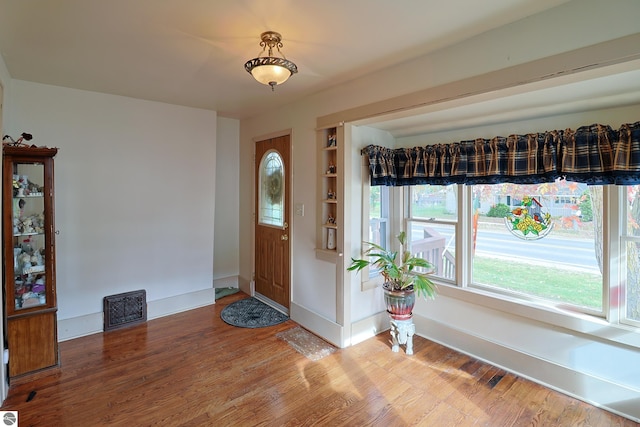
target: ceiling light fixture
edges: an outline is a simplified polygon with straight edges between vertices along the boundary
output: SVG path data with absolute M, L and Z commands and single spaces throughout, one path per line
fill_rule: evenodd
M 297 66 L 292 62 L 286 59 L 279 49 L 284 45 L 281 43 L 282 38 L 279 33 L 271 31 L 262 32 L 260 45 L 263 49 L 257 58 L 252 59 L 246 62 L 244 66 L 246 71 L 250 73 L 257 81 L 263 84 L 271 86 L 273 92 L 276 85 L 282 84 L 293 74 L 297 73 Z M 273 57 L 273 48 L 277 48 L 277 53 L 282 57 Z M 268 47 L 267 56 L 260 56 L 264 54 Z

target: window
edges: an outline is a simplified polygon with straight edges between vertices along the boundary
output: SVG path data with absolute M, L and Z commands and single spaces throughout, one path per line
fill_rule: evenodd
M 474 186 L 472 200 L 473 214 L 477 221 L 472 262 L 472 285 L 490 288 L 523 297 L 576 306 L 582 311 L 603 313 L 602 247 L 602 187 L 558 180 L 553 183 L 532 185 L 503 184 Z M 599 202 L 594 209 L 592 201 L 595 197 Z
M 390 209 L 392 202 L 392 192 L 391 187 L 381 186 L 370 186 L 369 179 L 368 165 L 363 162 L 361 171 L 362 185 L 362 241 L 374 243 L 384 248 L 388 248 L 390 244 L 391 227 L 390 218 L 391 214 Z M 382 277 L 374 266 L 368 266 L 362 272 L 362 290 L 369 289 L 382 284 Z
M 369 222 L 368 242 L 374 243 L 386 249 L 388 245 L 388 235 L 389 199 L 389 188 L 377 186 L 370 189 L 369 206 L 369 213 L 368 224 Z
M 410 193 L 409 214 L 406 233 L 409 238 L 411 253 L 427 260 L 434 268 L 433 274 L 443 279 L 455 281 L 455 241 L 458 218 L 457 212 L 458 204 L 457 185 L 440 186 L 420 185 L 411 187 Z
M 408 212 L 405 223 L 406 231 L 411 238 L 412 254 L 421 255 L 435 266 L 435 274 L 441 281 L 459 286 L 480 289 L 497 297 L 504 296 L 603 317 L 607 317 L 606 294 L 609 278 L 603 276 L 609 258 L 604 240 L 608 233 L 603 226 L 604 215 L 617 215 L 619 211 L 607 207 L 605 195 L 620 187 L 589 186 L 579 183 L 560 180 L 553 183 L 530 185 L 506 184 L 466 186 L 462 185 L 434 186 L 425 185 L 405 187 Z M 639 186 L 626 187 L 626 236 L 612 236 L 624 242 L 622 250 L 626 264 L 626 313 L 622 316 L 630 323 L 640 325 L 640 203 Z M 456 234 L 465 233 L 460 236 L 463 246 L 456 252 Z M 469 217 L 467 226 L 462 227 L 461 218 Z M 458 278 L 455 271 L 462 272 L 463 276 Z M 532 218 L 525 221 L 523 213 Z M 462 263 L 461 268 L 456 269 L 456 263 Z M 461 210 L 469 214 L 463 217 Z
M 364 213 L 365 217 L 363 218 L 366 230 L 363 229 L 364 241 L 376 244 L 386 249 L 390 244 L 390 228 L 389 218 L 390 214 L 389 210 L 390 204 L 390 188 L 378 186 L 372 187 L 366 186 L 365 196 L 368 191 L 368 204 L 365 203 Z M 363 272 L 363 280 L 366 282 L 373 281 L 368 284 L 372 286 L 380 282 L 379 270 L 372 265 Z
M 640 326 L 640 185 L 624 187 L 624 204 L 622 248 L 623 252 L 626 252 L 626 257 L 622 257 L 627 267 L 622 269 L 623 273 L 623 279 L 625 283 L 625 311 L 623 315 L 623 321 L 636 326 Z
M 259 223 L 264 224 L 283 227 L 284 221 L 284 168 L 281 156 L 275 151 L 269 151 L 263 157 L 260 164 L 259 203 Z
M 369 145 L 360 150 L 369 165 L 371 183 L 393 186 L 405 197 L 402 206 L 392 205 L 389 221 L 394 225 L 393 232 L 404 230 L 410 237 L 411 251 L 434 265 L 436 281 L 446 284 L 440 291 L 464 300 L 481 302 L 489 307 L 510 312 L 521 312 L 534 318 L 541 314 L 549 322 L 583 331 L 578 325 L 588 316 L 569 316 L 569 311 L 584 314 L 617 325 L 640 327 L 640 204 L 637 163 L 640 122 L 622 125 L 618 131 L 606 125 L 581 126 L 576 130 L 566 129 L 487 139 L 478 138 L 453 143 L 397 148 Z M 594 334 L 626 342 L 637 342 L 637 335 L 611 335 L 596 326 Z M 571 177 L 581 183 L 562 180 L 546 183 L 554 177 Z

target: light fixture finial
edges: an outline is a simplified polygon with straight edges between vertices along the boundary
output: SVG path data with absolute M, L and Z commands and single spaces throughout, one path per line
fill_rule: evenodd
M 266 52 L 266 56 L 259 56 L 246 62 L 244 66 L 246 71 L 250 73 L 257 81 L 263 84 L 271 86 L 273 92 L 276 85 L 284 83 L 289 77 L 297 72 L 297 66 L 292 62 L 286 59 L 284 55 L 279 49 L 283 46 L 282 41 L 282 37 L 279 33 L 272 31 L 266 31 L 261 34 L 261 40 L 260 45 L 263 49 L 261 55 Z M 273 56 L 274 47 L 281 57 Z

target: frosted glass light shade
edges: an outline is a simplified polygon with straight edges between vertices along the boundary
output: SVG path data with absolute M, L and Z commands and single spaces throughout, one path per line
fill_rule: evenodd
M 260 83 L 274 87 L 285 82 L 291 75 L 297 72 L 297 66 L 292 62 L 284 58 L 272 57 L 259 57 L 248 61 L 245 64 L 245 70 L 251 74 Z
M 267 85 L 278 85 L 283 83 L 291 76 L 291 72 L 287 69 L 279 65 L 262 65 L 252 69 L 251 73 L 256 80 L 261 83 Z

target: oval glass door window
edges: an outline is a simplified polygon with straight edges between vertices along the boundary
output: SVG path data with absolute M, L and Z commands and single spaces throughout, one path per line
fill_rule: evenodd
M 263 157 L 260 164 L 258 212 L 259 212 L 259 223 L 269 225 L 284 227 L 284 199 L 285 195 L 284 180 L 284 166 L 282 158 L 277 151 L 268 151 Z

